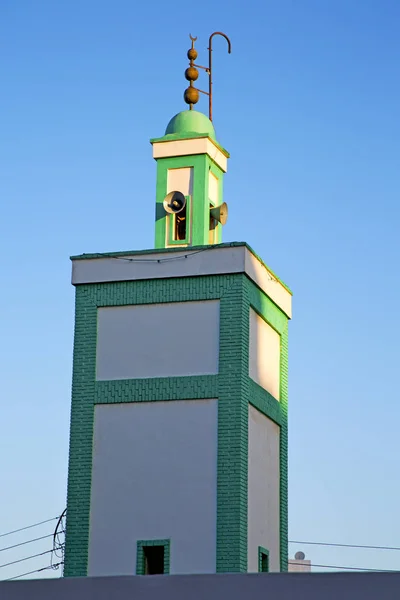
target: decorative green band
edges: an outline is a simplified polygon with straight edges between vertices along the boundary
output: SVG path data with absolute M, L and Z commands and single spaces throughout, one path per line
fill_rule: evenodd
M 218 394 L 218 375 L 205 375 L 203 376 L 197 376 L 154 378 L 134 379 L 107 381 L 96 381 L 94 404 L 133 402 L 141 402 L 196 399 L 216 398 Z
M 262 413 L 267 416 L 277 424 L 282 427 L 284 419 L 281 403 L 276 400 L 270 393 L 251 379 L 249 379 L 249 402 Z
M 248 454 L 248 355 L 245 350 L 248 346 L 249 314 L 246 309 L 245 290 L 245 277 L 239 276 L 221 299 L 220 318 L 220 341 L 218 409 L 217 528 L 217 572 L 247 572 L 247 536 Z

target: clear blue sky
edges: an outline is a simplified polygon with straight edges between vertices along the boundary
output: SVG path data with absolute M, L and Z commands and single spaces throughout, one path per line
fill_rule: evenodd
M 162 135 L 169 118 L 185 107 L 182 97 L 190 33 L 198 36 L 199 61 L 205 62 L 208 34 L 219 29 L 231 36 L 233 52 L 228 56 L 224 40 L 216 38 L 214 58 L 214 121 L 220 143 L 232 153 L 224 191 L 231 213 L 224 234 L 224 241 L 247 241 L 294 291 L 294 314 L 290 329 L 290 539 L 400 546 L 399 422 L 398 368 L 400 329 L 398 301 L 399 291 L 400 44 L 398 30 L 400 6 L 397 0 L 338 0 L 210 1 L 193 4 L 179 0 L 138 3 L 128 0 L 2 1 L 0 8 L 0 115 L 1 285 L 0 306 L 1 413 L 0 430 L 0 533 L 59 513 L 65 507 L 72 358 L 74 294 L 70 281 L 70 254 L 152 248 L 156 172 L 148 139 Z M 291 553 L 301 548 L 316 564 L 400 568 L 400 553 L 320 548 L 292 545 Z M 0 554 L 0 564 L 50 548 L 46 541 Z M 47 556 L 0 570 L 0 579 L 47 564 Z M 0 548 L 17 539 L 3 538 Z M 208 110 L 204 98 L 198 108 Z M 44 526 L 33 533 L 52 531 Z

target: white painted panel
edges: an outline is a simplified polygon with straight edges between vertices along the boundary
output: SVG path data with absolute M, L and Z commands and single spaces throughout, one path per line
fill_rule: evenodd
M 216 206 L 217 205 L 218 205 L 219 196 L 218 192 L 219 186 L 219 181 L 217 177 L 210 171 L 209 174 L 209 188 L 208 193 L 210 201 Z
M 167 173 L 167 193 L 174 191 L 179 191 L 186 196 L 192 195 L 193 183 L 193 168 L 189 168 L 169 169 Z
M 269 392 L 278 400 L 280 392 L 280 335 L 251 308 L 250 315 L 249 366 L 249 374 L 252 379 Z
M 214 162 L 225 172 L 227 172 L 227 158 L 211 140 L 207 138 L 207 153 Z
M 219 300 L 188 302 L 98 308 L 97 354 L 97 380 L 108 380 L 138 378 L 182 376 L 217 373 L 219 352 Z
M 245 269 L 247 274 L 281 309 L 290 319 L 292 316 L 292 295 L 287 290 L 263 264 L 259 259 L 246 248 Z
M 261 546 L 269 550 L 269 571 L 280 571 L 280 474 L 279 441 L 280 431 L 279 426 L 265 416 L 252 406 L 249 406 L 248 457 L 248 572 L 258 572 L 258 547 Z
M 236 247 L 211 248 L 204 252 L 193 251 L 189 248 L 179 249 L 165 253 L 155 251 L 150 253 L 121 255 L 117 257 L 107 257 L 101 256 L 93 258 L 73 260 L 72 273 L 72 283 L 76 285 L 88 283 L 164 278 L 245 272 L 245 246 Z M 170 260 L 173 256 L 175 260 Z
M 89 561 L 88 576 L 136 574 L 136 540 L 171 539 L 170 573 L 215 573 L 216 566 L 217 420 L 217 400 L 154 402 L 95 406 L 94 441 L 90 520 Z

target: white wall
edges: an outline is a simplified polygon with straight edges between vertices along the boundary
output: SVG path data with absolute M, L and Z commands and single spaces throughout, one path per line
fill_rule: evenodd
M 126 254 L 118 253 L 119 258 L 125 257 L 130 260 L 123 260 L 110 256 L 99 255 L 91 258 L 73 260 L 72 269 L 72 285 L 116 281 L 129 281 L 160 278 L 185 277 L 234 273 L 244 273 L 279 306 L 284 313 L 290 318 L 292 313 L 292 296 L 279 281 L 275 279 L 268 269 L 243 243 L 242 245 L 233 247 L 227 246 L 223 247 L 211 248 L 204 252 L 199 253 L 188 248 L 180 249 L 174 249 L 173 256 L 181 260 L 170 260 L 171 254 L 166 254 L 162 252 L 127 252 Z
M 252 309 L 250 311 L 250 329 L 249 352 L 249 374 L 252 379 L 269 392 L 279 401 L 280 394 L 280 335 Z
M 186 168 L 170 169 L 167 172 L 167 194 L 173 191 L 179 191 L 186 196 L 192 195 L 193 185 L 193 168 L 187 167 Z
M 211 139 L 205 138 L 200 138 L 153 143 L 153 156 L 155 159 L 160 158 L 206 154 L 225 172 L 227 171 L 227 158 L 226 151 L 222 152 Z
M 103 380 L 155 377 L 166 377 L 217 373 L 219 353 L 219 301 L 209 301 L 172 303 L 99 308 L 98 313 L 97 350 L 97 380 Z
M 260 260 L 260 259 L 251 252 L 247 250 L 245 257 L 245 270 L 248 277 L 256 283 L 281 309 L 290 319 L 292 315 L 292 295 L 288 291 L 265 266 Z
M 209 183 L 208 196 L 211 202 L 216 206 L 218 205 L 219 197 L 218 191 L 219 189 L 219 181 L 217 177 L 210 171 L 209 172 Z
M 261 546 L 269 550 L 269 565 L 270 571 L 280 571 L 280 472 L 279 443 L 280 427 L 253 407 L 249 405 L 248 460 L 248 572 L 258 572 L 258 547 Z
M 192 400 L 111 405 L 97 405 L 95 411 L 88 575 L 136 574 L 136 540 L 171 538 L 170 574 L 201 573 L 213 573 L 216 569 L 217 408 L 217 400 Z

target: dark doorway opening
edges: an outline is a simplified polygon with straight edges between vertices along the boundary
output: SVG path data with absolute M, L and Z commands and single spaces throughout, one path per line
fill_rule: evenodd
M 145 575 L 151 575 L 164 574 L 164 546 L 148 546 L 143 548 L 144 556 L 144 571 Z

